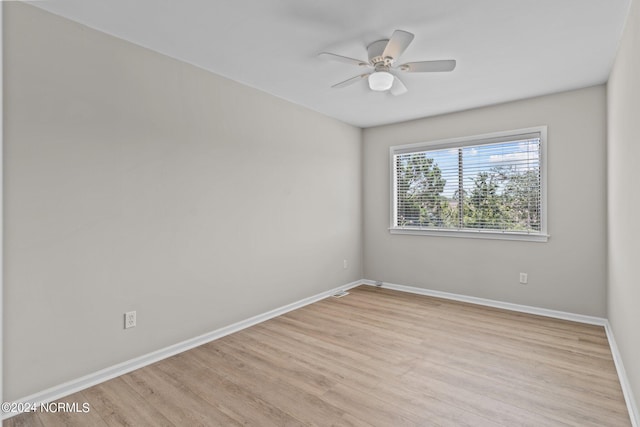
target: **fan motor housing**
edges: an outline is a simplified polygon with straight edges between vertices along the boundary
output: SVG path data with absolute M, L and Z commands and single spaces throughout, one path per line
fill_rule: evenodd
M 375 66 L 378 65 L 391 65 L 394 59 L 392 58 L 387 58 L 383 57 L 383 52 L 389 41 L 388 39 L 382 39 L 374 42 L 368 45 L 367 50 L 370 63 Z

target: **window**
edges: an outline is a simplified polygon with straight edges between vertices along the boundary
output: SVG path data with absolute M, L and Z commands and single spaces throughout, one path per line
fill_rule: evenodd
M 546 241 L 546 178 L 545 167 L 546 127 L 534 128 L 434 142 L 391 147 L 392 191 L 391 233 L 445 235 L 459 237 L 476 237 L 521 240 Z

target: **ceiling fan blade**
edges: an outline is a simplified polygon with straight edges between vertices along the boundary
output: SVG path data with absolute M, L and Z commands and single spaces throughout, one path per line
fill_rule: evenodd
M 392 58 L 395 60 L 397 60 L 407 48 L 413 39 L 414 35 L 408 32 L 400 30 L 395 30 L 385 48 L 382 55 L 385 58 Z
M 434 61 L 430 61 L 412 62 L 400 65 L 398 68 L 399 70 L 407 72 L 448 72 L 453 70 L 456 66 L 456 60 L 436 60 Z
M 331 86 L 333 88 L 341 88 L 349 86 L 369 76 L 372 73 L 364 73 L 366 74 L 359 75 L 351 78 L 344 81 Z
M 363 66 L 369 66 L 370 64 L 366 61 L 360 60 L 331 53 L 323 52 L 317 55 L 320 58 L 354 65 Z
M 407 92 L 408 90 L 404 84 L 402 82 L 397 76 L 394 76 L 394 80 L 391 88 L 390 89 L 390 93 L 395 96 L 398 96 L 403 94 Z

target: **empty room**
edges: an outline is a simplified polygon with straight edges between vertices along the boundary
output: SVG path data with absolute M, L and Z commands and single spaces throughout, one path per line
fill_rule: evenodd
M 344 1 L 278 0 L 45 0 L 0 2 L 2 154 L 1 194 L 0 391 L 3 426 L 629 426 L 640 427 L 640 283 L 632 267 L 640 261 L 638 160 L 640 156 L 640 0 L 452 0 Z

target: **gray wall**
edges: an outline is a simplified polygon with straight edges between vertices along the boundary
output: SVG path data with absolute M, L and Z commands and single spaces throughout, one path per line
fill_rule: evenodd
M 369 279 L 588 315 L 606 316 L 606 291 L 605 120 L 605 87 L 598 86 L 585 89 L 365 130 L 363 147 L 364 219 L 364 276 Z M 392 235 L 388 232 L 390 195 L 389 146 L 530 127 L 548 125 L 548 231 L 551 236 L 547 243 L 405 235 Z M 528 272 L 529 285 L 519 285 L 519 272 Z
M 4 3 L 5 69 L 5 294 L 5 400 L 13 400 L 300 299 L 361 278 L 361 131 L 290 103 L 17 2 Z M 123 331 L 123 312 L 137 309 L 138 327 Z M 343 269 L 343 258 L 349 261 L 348 269 Z
M 638 330 L 640 323 L 640 282 L 636 269 L 640 261 L 640 231 L 638 217 L 640 210 L 639 170 L 640 146 L 640 54 L 640 2 L 633 0 L 615 64 L 607 86 L 608 100 L 608 251 L 608 316 L 633 390 L 636 397 L 636 405 L 640 408 L 640 334 Z

